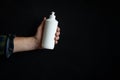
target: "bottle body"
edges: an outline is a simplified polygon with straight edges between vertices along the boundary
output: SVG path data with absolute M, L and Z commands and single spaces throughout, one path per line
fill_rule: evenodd
M 58 23 L 58 21 L 54 19 L 46 19 L 46 20 L 43 33 L 42 44 L 42 48 L 47 49 L 54 49 L 55 43 L 55 34 L 57 29 Z

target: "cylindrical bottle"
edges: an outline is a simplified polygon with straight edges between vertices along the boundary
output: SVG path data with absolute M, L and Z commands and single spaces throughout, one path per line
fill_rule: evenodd
M 57 30 L 58 22 L 56 19 L 55 12 L 51 12 L 53 13 L 49 16 L 48 20 L 47 18 L 46 20 L 43 33 L 42 43 L 42 47 L 45 49 L 54 49 L 55 43 L 55 39 L 54 41 L 56 30 Z

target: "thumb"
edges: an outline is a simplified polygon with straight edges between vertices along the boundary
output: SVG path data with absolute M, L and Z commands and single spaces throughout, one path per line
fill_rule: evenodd
M 46 17 L 44 17 L 42 22 L 41 23 L 38 27 L 36 34 L 36 37 L 40 37 L 42 34 L 44 29 L 44 25 L 46 20 Z
M 46 17 L 44 17 L 43 20 L 39 26 L 39 30 L 43 30 L 46 19 Z

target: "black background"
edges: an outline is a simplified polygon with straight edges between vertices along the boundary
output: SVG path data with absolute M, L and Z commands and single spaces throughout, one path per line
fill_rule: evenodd
M 54 50 L 39 50 L 24 52 L 20 52 L 17 54 L 13 54 L 9 59 L 5 59 L 2 55 L 1 57 L 0 62 L 0 80 L 6 79 L 10 79 L 10 80 L 14 79 L 19 80 L 28 79 L 32 79 L 37 80 L 35 79 L 44 80 L 99 80 L 105 80 L 114 79 L 118 76 L 120 75 L 116 73 L 119 72 L 119 36 L 119 31 L 120 31 L 118 27 L 120 26 L 119 21 L 119 6 L 117 2 L 103 1 L 91 1 L 87 0 L 75 1 L 67 1 L 55 0 L 57 1 L 51 0 L 50 1 L 44 0 L 45 1 L 39 0 L 4 0 L 0 1 L 0 34 L 6 34 L 10 33 L 14 34 L 18 36 L 30 36 L 34 35 L 38 26 L 41 22 L 44 16 L 48 18 L 49 14 L 50 16 L 51 11 L 55 11 L 56 15 L 56 18 L 59 22 L 59 26 L 61 29 L 61 33 L 60 37 L 59 44 L 57 44 Z M 113 69 L 114 65 L 115 67 L 113 71 Z M 115 76 L 112 75 L 115 74 Z M 115 61 L 112 60 L 114 59 Z

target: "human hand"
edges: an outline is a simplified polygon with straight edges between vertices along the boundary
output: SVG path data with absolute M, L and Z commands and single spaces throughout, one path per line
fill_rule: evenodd
M 38 27 L 37 31 L 34 37 L 36 45 L 36 47 L 35 45 L 36 49 L 42 49 L 41 43 L 42 45 L 42 39 L 44 26 L 46 19 L 46 17 L 44 17 L 43 21 L 41 23 Z M 55 39 L 55 44 L 58 44 L 58 40 L 60 39 L 60 26 L 59 28 L 58 26 L 56 31 L 54 41 Z

